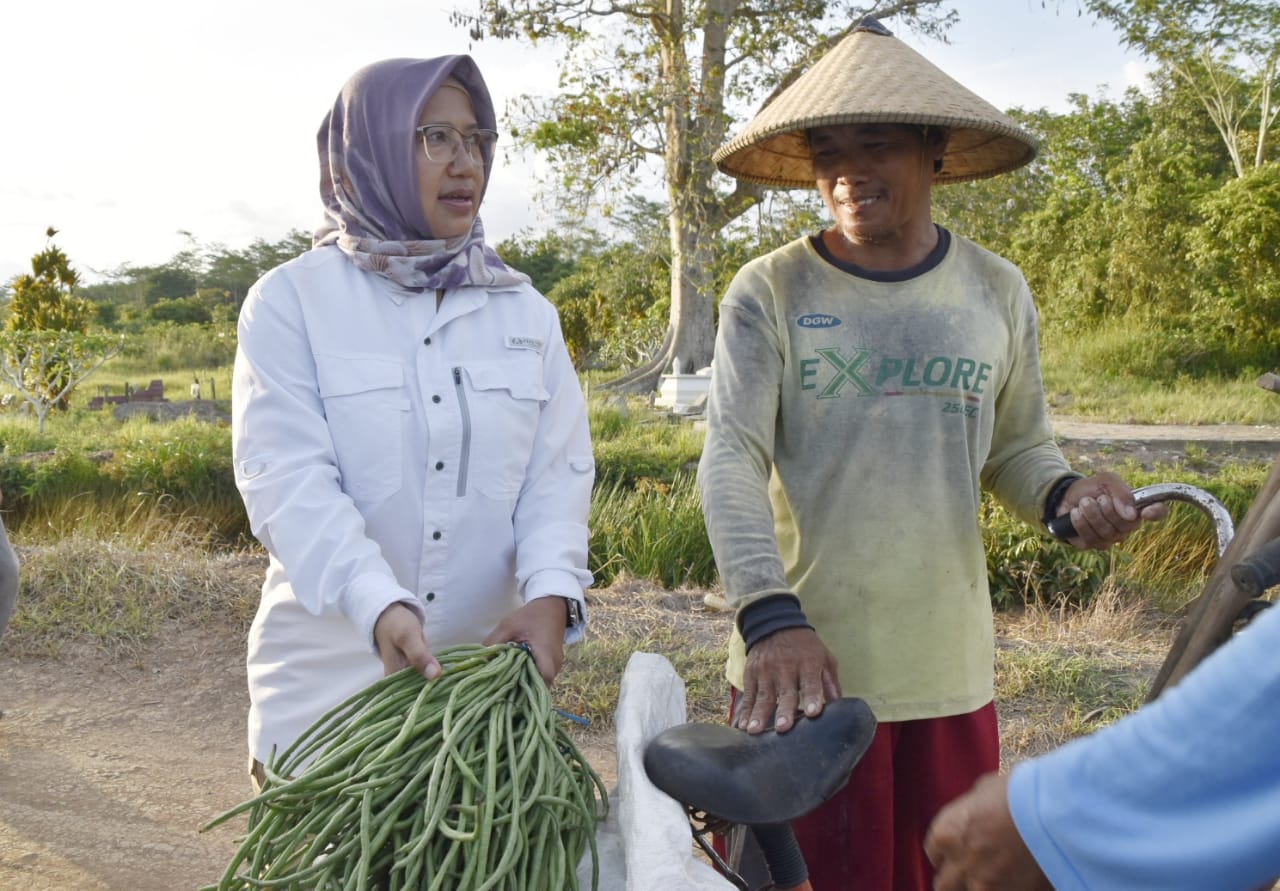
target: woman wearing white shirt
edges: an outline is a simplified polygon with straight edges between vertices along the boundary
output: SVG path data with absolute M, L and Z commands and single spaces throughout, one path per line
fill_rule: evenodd
M 486 245 L 478 211 L 493 160 L 495 114 L 484 82 L 469 56 L 393 60 L 368 65 L 349 80 L 318 133 L 325 220 L 310 251 L 266 274 L 251 290 L 241 311 L 233 389 L 233 458 L 252 530 L 271 555 L 260 606 L 248 637 L 249 751 L 258 763 L 286 747 L 329 708 L 384 674 L 411 665 L 431 678 L 441 670 L 432 650 L 464 642 L 528 641 L 542 677 L 550 683 L 560 668 L 564 645 L 582 635 L 590 494 L 594 472 L 585 403 L 553 307 Z

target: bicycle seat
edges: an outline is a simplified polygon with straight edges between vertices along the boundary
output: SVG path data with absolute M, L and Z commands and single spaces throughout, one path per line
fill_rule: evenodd
M 847 781 L 850 773 L 872 742 L 877 722 L 868 705 L 861 699 L 848 697 L 827 702 L 819 717 L 798 717 L 790 731 L 780 734 L 771 728 L 755 736 L 724 724 L 688 723 L 671 727 L 655 736 L 646 747 L 643 760 L 647 776 L 659 789 L 689 807 L 732 823 L 751 825 L 788 822 L 806 814 L 836 793 Z

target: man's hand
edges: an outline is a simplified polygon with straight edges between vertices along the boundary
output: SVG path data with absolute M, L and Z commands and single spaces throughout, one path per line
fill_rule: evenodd
M 1105 549 L 1124 540 L 1144 522 L 1161 520 L 1167 515 L 1168 507 L 1163 503 L 1148 505 L 1140 511 L 1135 507 L 1131 489 L 1116 473 L 1105 471 L 1073 483 L 1065 492 L 1058 510 L 1058 516 L 1069 513 L 1077 534 L 1071 541 L 1080 549 Z
M 925 850 L 935 869 L 933 891 L 1052 891 L 1052 887 L 1024 843 L 1012 819 L 1007 802 L 1008 777 L 990 773 L 980 779 L 969 792 L 944 807 L 933 820 L 925 839 Z
M 796 627 L 780 630 L 760 640 L 748 652 L 744 675 L 744 685 L 737 709 L 737 727 L 753 734 L 764 731 L 776 709 L 775 727 L 780 734 L 790 729 L 800 707 L 809 718 L 820 714 L 825 700 L 840 698 L 836 659 L 825 646 L 815 631 L 809 628 Z
M 384 667 L 384 674 L 389 675 L 411 665 L 430 680 L 438 676 L 443 670 L 429 648 L 419 616 L 402 603 L 394 603 L 382 612 L 374 626 L 374 639 Z
M 512 642 L 528 643 L 539 673 L 549 686 L 558 674 L 563 662 L 563 652 L 567 613 L 564 598 L 557 596 L 546 596 L 533 600 L 506 616 L 484 641 L 485 645 Z

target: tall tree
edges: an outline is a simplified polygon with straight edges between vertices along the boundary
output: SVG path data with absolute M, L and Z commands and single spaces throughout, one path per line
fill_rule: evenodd
M 55 407 L 65 407 L 73 390 L 109 359 L 118 354 L 123 346 L 123 337 L 70 331 L 44 330 L 6 330 L 0 333 L 0 378 L 13 387 L 17 394 L 35 413 L 40 433 L 44 433 L 48 416 Z
M 768 100 L 770 90 L 790 82 L 851 30 L 867 14 L 939 37 L 957 16 L 941 8 L 942 0 L 896 0 L 868 5 L 842 0 L 480 0 L 476 13 L 454 12 L 454 22 L 468 28 L 473 40 L 519 38 L 562 45 L 565 50 L 557 96 L 523 97 L 517 104 L 516 140 L 546 153 L 566 205 L 562 209 L 611 208 L 611 196 L 629 194 L 651 173 L 658 172 L 666 187 L 670 252 L 670 324 L 662 347 L 650 361 L 613 382 L 616 388 L 651 390 L 674 357 L 700 368 L 710 363 L 714 342 L 716 254 L 721 230 L 762 199 L 762 187 L 719 179 L 711 155 L 728 137 L 733 124 Z
M 1259 167 L 1268 159 L 1268 134 L 1280 108 L 1280 3 L 1275 0 L 1085 0 L 1085 5 L 1092 13 L 1116 26 L 1124 42 L 1168 69 L 1193 91 L 1214 124 L 1231 159 L 1237 177 L 1244 177 L 1248 169 Z

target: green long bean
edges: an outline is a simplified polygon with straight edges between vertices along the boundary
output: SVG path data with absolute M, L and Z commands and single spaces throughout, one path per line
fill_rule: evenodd
M 518 888 L 522 891 L 578 891 L 577 865 L 590 848 L 593 890 L 599 882 L 595 830 L 609 804 L 602 782 L 556 718 L 549 694 L 526 647 L 505 644 L 491 647 L 464 645 L 436 653 L 444 671 L 430 682 L 411 668 L 380 679 L 328 711 L 285 751 L 268 759 L 262 792 L 208 822 L 204 831 L 247 813 L 247 830 L 220 881 L 200 891 L 245 891 L 249 889 L 372 891 L 419 891 L 424 888 L 475 891 Z

